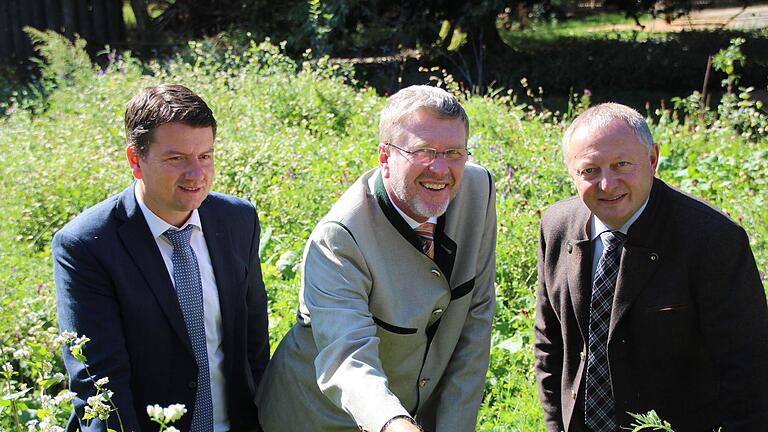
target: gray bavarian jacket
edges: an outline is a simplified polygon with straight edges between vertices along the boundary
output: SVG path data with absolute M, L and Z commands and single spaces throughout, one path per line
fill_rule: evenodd
M 378 168 L 367 172 L 351 186 L 314 229 L 304 251 L 303 278 L 297 323 L 285 336 L 270 362 L 257 399 L 261 424 L 266 432 L 289 431 L 339 431 L 362 430 L 379 432 L 387 421 L 400 414 L 415 417 L 428 432 L 474 431 L 489 360 L 490 334 L 495 302 L 495 251 L 496 229 L 495 194 L 492 178 L 485 168 L 467 163 L 460 190 L 436 225 L 434 261 L 421 252 L 416 234 L 397 212 L 387 195 Z

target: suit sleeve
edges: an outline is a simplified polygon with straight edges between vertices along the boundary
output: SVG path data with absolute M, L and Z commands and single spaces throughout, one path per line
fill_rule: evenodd
M 538 278 L 539 282 L 536 303 L 536 312 L 534 324 L 534 338 L 535 372 L 538 384 L 539 396 L 544 413 L 545 424 L 547 432 L 558 432 L 564 430 L 562 423 L 561 400 L 561 388 L 563 357 L 564 349 L 560 323 L 551 303 L 547 288 L 546 259 L 547 247 L 544 232 L 543 221 L 540 230 L 540 235 L 538 253 Z
M 247 306 L 247 343 L 248 361 L 255 386 L 258 387 L 269 360 L 270 349 L 269 344 L 267 302 L 267 298 L 261 270 L 259 256 L 260 226 L 258 216 L 252 206 L 254 221 L 253 236 L 248 257 L 248 264 L 249 268 L 246 300 Z
M 497 227 L 496 222 L 495 191 L 492 179 L 489 174 L 488 199 L 482 239 L 478 256 L 475 284 L 472 294 L 471 304 L 457 344 L 440 383 L 439 394 L 439 401 L 436 412 L 436 431 L 476 431 L 478 413 L 484 391 L 486 374 L 489 363 L 491 330 L 495 307 L 495 255 Z
M 312 318 L 312 333 L 319 352 L 315 360 L 316 377 L 319 388 L 330 401 L 348 413 L 363 429 L 373 432 L 379 432 L 386 422 L 396 416 L 410 416 L 398 399 L 389 389 L 388 382 L 379 357 L 379 339 L 376 335 L 376 326 L 368 306 L 368 298 L 372 283 L 369 270 L 352 236 L 342 227 L 333 223 L 324 223 L 313 233 L 305 251 L 304 280 L 302 291 L 303 302 Z
M 87 361 L 87 367 L 72 356 L 68 346 L 63 349 L 63 357 L 70 379 L 70 389 L 78 395 L 73 401 L 76 416 L 80 419 L 79 429 L 91 431 L 104 431 L 108 429 L 131 431 L 140 431 L 130 386 L 130 366 L 123 333 L 120 305 L 115 297 L 113 283 L 92 252 L 84 242 L 68 233 L 59 231 L 54 238 L 52 248 L 54 263 L 54 274 L 57 296 L 57 309 L 60 331 L 70 331 L 90 338 L 83 351 Z M 108 376 L 109 382 L 105 387 L 113 392 L 112 399 L 116 407 L 107 420 L 92 419 L 88 428 L 83 418 L 87 399 L 97 393 L 93 382 Z
M 768 425 L 768 353 L 768 314 L 765 295 L 746 233 L 738 226 L 729 224 L 729 229 L 721 229 L 711 233 L 699 273 L 700 288 L 698 294 L 700 325 L 707 349 L 713 364 L 713 370 L 720 385 L 718 400 L 722 414 L 724 431 L 758 431 Z

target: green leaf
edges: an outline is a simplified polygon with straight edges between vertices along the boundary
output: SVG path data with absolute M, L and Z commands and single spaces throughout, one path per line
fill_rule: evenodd
M 521 350 L 523 343 L 522 336 L 518 334 L 514 336 L 506 339 L 496 345 L 496 348 L 504 350 L 510 353 L 515 353 Z
M 17 400 L 21 398 L 21 397 L 32 390 L 32 388 L 31 387 L 24 390 L 22 390 L 18 392 L 3 395 L 3 400 L 10 400 L 8 401 Z

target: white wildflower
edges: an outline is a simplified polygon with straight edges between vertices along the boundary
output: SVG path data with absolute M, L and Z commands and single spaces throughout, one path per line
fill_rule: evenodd
M 153 405 L 149 405 L 146 407 L 147 413 L 152 420 L 162 422 L 164 416 L 163 409 L 159 404 L 155 404 Z
M 84 335 L 76 338 L 72 341 L 72 345 L 77 346 L 81 346 L 90 341 L 90 339 L 86 336 Z
M 87 405 L 85 408 L 85 417 L 86 419 L 98 417 L 99 419 L 104 420 L 108 419 L 110 411 L 109 406 L 104 403 L 104 399 L 103 394 L 98 394 L 87 399 Z
M 187 411 L 184 404 L 172 404 L 163 410 L 164 412 L 164 418 L 166 423 L 170 423 L 175 421 L 181 418 Z
M 68 331 L 64 331 L 66 332 L 62 332 L 59 336 L 55 338 L 54 343 L 58 345 L 63 345 L 69 343 L 78 337 L 76 332 Z
M 12 355 L 14 359 L 25 359 L 30 356 L 30 352 L 28 349 L 24 348 L 20 348 L 20 349 L 15 350 Z
M 59 405 L 70 402 L 76 397 L 76 393 L 75 393 L 71 391 L 65 390 L 58 394 L 53 400 L 53 404 L 55 405 Z
M 28 432 L 34 432 L 38 429 L 37 428 L 39 421 L 35 419 L 27 421 L 26 423 L 27 429 Z

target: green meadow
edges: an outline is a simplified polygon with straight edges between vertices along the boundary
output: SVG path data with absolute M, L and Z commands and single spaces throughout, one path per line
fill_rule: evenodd
M 259 211 L 262 227 L 261 257 L 269 299 L 269 314 L 273 348 L 294 322 L 300 278 L 298 270 L 304 243 L 317 221 L 358 176 L 376 164 L 378 113 L 385 99 L 356 79 L 349 69 L 324 61 L 295 61 L 285 55 L 279 44 L 251 42 L 242 48 L 223 48 L 212 42 L 193 42 L 169 61 L 141 62 L 124 53 L 112 53 L 108 65 L 93 65 L 82 49 L 55 36 L 38 34 L 43 63 L 41 77 L 32 84 L 6 84 L 0 93 L 12 95 L 0 105 L 0 209 L 0 389 L 0 431 L 50 430 L 63 425 L 70 411 L 57 331 L 50 243 L 53 234 L 79 212 L 128 186 L 132 179 L 124 155 L 123 109 L 131 96 L 144 86 L 167 82 L 184 83 L 208 101 L 218 120 L 215 190 L 250 199 Z M 472 121 L 469 145 L 474 161 L 489 168 L 496 180 L 498 223 L 497 264 L 497 308 L 485 396 L 478 423 L 479 431 L 534 431 L 543 429 L 533 373 L 532 330 L 536 284 L 536 255 L 539 217 L 549 205 L 574 193 L 562 161 L 558 140 L 569 120 L 590 105 L 589 95 L 574 94 L 566 111 L 554 113 L 535 102 L 521 103 L 513 92 L 496 92 L 484 95 L 458 93 Z M 716 108 L 702 110 L 698 94 L 669 103 L 677 109 L 646 112 L 662 154 L 658 177 L 722 208 L 747 230 L 763 279 L 768 266 L 768 116 L 764 107 L 752 97 L 753 90 L 738 81 L 740 50 L 735 44 L 719 61 L 733 84 Z M 451 77 L 434 76 L 431 82 L 459 92 Z

